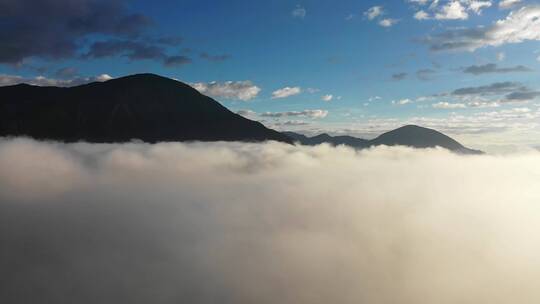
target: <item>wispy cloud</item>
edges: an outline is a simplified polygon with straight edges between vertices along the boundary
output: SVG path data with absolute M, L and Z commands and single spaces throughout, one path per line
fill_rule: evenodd
M 531 40 L 536 41 L 540 40 L 540 6 L 527 6 L 515 11 L 511 12 L 506 18 L 498 21 L 489 26 L 472 28 L 463 28 L 446 31 L 427 38 L 425 41 L 429 44 L 432 50 L 437 51 L 459 50 L 474 51 L 480 48 L 491 46 L 497 47 L 506 44 L 513 44 Z
M 527 72 L 531 72 L 531 69 L 522 65 L 515 66 L 511 67 L 498 67 L 498 64 L 490 63 L 492 64 L 479 65 L 475 65 L 469 66 L 463 69 L 463 72 L 471 74 L 476 75 L 495 73 L 508 73 Z
M 459 109 L 468 107 L 465 104 L 461 103 L 455 103 L 443 102 L 439 102 L 432 105 L 433 108 L 442 109 Z
M 522 0 L 500 0 L 499 3 L 499 8 L 504 9 L 509 9 L 522 2 Z
M 291 13 L 291 14 L 294 18 L 298 18 L 303 19 L 306 17 L 307 12 L 305 8 L 300 6 L 297 6 Z
M 282 118 L 280 117 L 294 117 L 296 116 L 314 118 L 325 118 L 328 114 L 328 110 L 323 110 L 317 109 L 315 110 L 291 111 L 283 112 L 265 112 L 260 114 L 261 117 Z
M 299 87 L 285 87 L 272 92 L 272 99 L 278 99 L 285 98 L 296 95 L 302 93 L 302 89 Z
M 335 97 L 331 94 L 326 94 L 328 95 L 323 95 L 321 98 L 323 101 L 328 102 L 332 101 L 334 98 Z
M 392 79 L 396 81 L 404 80 L 408 75 L 408 73 L 404 72 L 399 72 L 401 73 L 397 73 L 392 75 Z
M 382 6 L 374 6 L 365 11 L 364 13 L 364 17 L 365 15 L 368 19 L 369 20 L 373 20 L 378 17 L 384 14 L 384 10 Z
M 215 97 L 229 99 L 234 99 L 238 100 L 247 101 L 257 97 L 261 89 L 250 81 L 234 81 L 218 82 L 215 81 L 207 83 L 201 82 L 191 84 L 194 88 L 203 94 L 209 95 Z
M 392 104 L 397 105 L 404 105 L 414 102 L 410 99 L 406 98 L 407 99 L 394 100 L 393 99 Z

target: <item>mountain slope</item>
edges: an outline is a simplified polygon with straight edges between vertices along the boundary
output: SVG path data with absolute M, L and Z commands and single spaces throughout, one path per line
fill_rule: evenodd
M 69 142 L 76 141 L 101 142 L 122 142 L 138 139 L 147 142 L 170 141 L 254 141 L 274 140 L 285 142 L 292 142 L 287 136 L 265 127 L 261 124 L 247 119 L 230 111 L 211 98 L 203 95 L 191 87 L 178 81 L 152 74 L 137 74 L 100 83 L 97 82 L 71 88 L 39 87 L 24 84 L 0 88 L 0 136 L 29 136 L 38 139 L 50 139 Z
M 304 135 L 292 132 L 285 132 L 285 134 L 301 144 L 308 145 L 315 145 L 323 143 L 328 143 L 334 145 L 345 145 L 357 148 L 366 148 L 372 146 L 385 145 L 389 146 L 400 145 L 418 148 L 442 147 L 454 152 L 465 154 L 480 154 L 484 152 L 467 148 L 462 145 L 453 139 L 435 130 L 412 125 L 408 125 L 385 133 L 372 140 L 368 140 L 347 136 L 338 136 L 334 137 L 324 134 L 312 137 L 308 137 Z

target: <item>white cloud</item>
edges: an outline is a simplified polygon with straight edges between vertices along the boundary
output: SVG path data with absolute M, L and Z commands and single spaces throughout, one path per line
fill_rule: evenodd
M 412 100 L 407 98 L 408 99 L 394 100 L 393 99 L 392 104 L 397 105 L 405 105 L 413 102 Z
M 435 19 L 442 20 L 450 20 L 461 19 L 463 20 L 468 19 L 469 16 L 467 12 L 465 7 L 463 6 L 459 0 L 454 0 L 456 1 L 451 1 L 446 5 L 441 8 L 440 11 L 435 14 Z
M 417 12 L 416 12 L 414 16 L 415 19 L 420 20 L 425 20 L 430 19 L 429 14 L 426 12 L 422 10 L 421 10 Z
M 113 77 L 107 74 L 102 74 L 98 76 L 95 79 L 98 81 L 102 82 L 113 79 Z
M 305 18 L 307 12 L 305 8 L 298 6 L 298 7 L 294 9 L 291 13 L 294 18 L 298 18 L 302 19 Z
M 540 62 L 540 54 L 537 58 L 537 61 Z
M 501 106 L 499 102 L 487 101 L 478 100 L 474 100 L 474 101 L 467 102 L 467 106 L 473 108 L 493 108 Z
M 396 23 L 400 21 L 396 19 L 386 18 L 379 21 L 379 25 L 383 27 L 390 27 L 396 24 Z
M 433 109 L 434 108 L 441 109 L 459 109 L 468 107 L 465 104 L 461 103 L 457 103 L 441 102 L 437 102 L 439 103 L 432 104 Z
M 504 9 L 509 9 L 518 4 L 521 3 L 521 0 L 501 0 L 499 3 L 499 8 Z
M 483 12 L 481 11 L 492 6 L 492 0 L 451 0 L 440 6 L 440 1 L 432 1 L 431 5 L 427 9 L 434 13 L 432 15 L 423 9 L 416 12 L 414 16 L 415 19 L 420 20 L 436 19 L 441 20 L 464 20 L 469 18 L 469 11 L 479 15 Z M 428 3 L 430 1 L 408 1 L 417 5 L 422 6 Z
M 497 56 L 497 61 L 504 61 L 506 57 L 506 56 L 505 52 L 499 52 L 498 54 L 497 52 L 496 58 Z
M 368 101 L 371 102 L 375 101 L 380 100 L 383 98 L 379 96 L 372 96 L 368 98 Z
M 235 113 L 237 114 L 247 118 L 254 118 L 257 114 L 257 113 L 251 110 L 247 109 L 241 109 L 243 110 L 239 110 Z
M 294 116 L 307 117 L 317 119 L 325 118 L 328 114 L 328 110 L 315 109 L 317 110 L 290 111 L 286 112 L 266 112 L 259 115 L 262 117 L 270 117 L 274 118 L 287 117 L 296 117 Z
M 487 27 L 483 27 L 459 29 L 444 32 L 428 39 L 428 42 L 433 50 L 463 50 L 474 51 L 477 49 L 489 46 L 497 47 L 506 44 L 520 43 L 525 41 L 532 40 L 536 41 L 540 40 L 540 6 L 528 6 L 512 12 L 504 19 L 499 20 L 492 25 Z
M 60 79 L 48 78 L 43 76 L 39 76 L 32 78 L 28 78 L 16 75 L 0 74 L 0 86 L 5 86 L 18 84 L 23 83 L 39 86 L 51 86 L 68 87 L 80 85 L 92 82 L 102 82 L 112 79 L 114 78 L 107 74 L 103 74 L 93 77 L 78 77 L 71 79 Z
M 324 94 L 321 98 L 322 100 L 327 102 L 331 101 L 334 97 L 333 95 L 329 94 L 325 95 Z
M 492 5 L 491 1 L 481 1 L 469 0 L 466 2 L 470 5 L 468 5 L 468 9 L 479 15 L 480 15 L 483 9 L 491 7 Z
M 251 81 L 234 81 L 218 82 L 215 81 L 207 83 L 200 82 L 190 84 L 197 90 L 203 94 L 218 98 L 233 99 L 245 101 L 249 101 L 257 96 L 261 90 L 258 86 L 254 85 Z
M 296 95 L 300 94 L 302 91 L 300 87 L 284 87 L 273 92 L 272 95 L 272 99 L 276 99 L 285 98 Z
M 369 20 L 373 20 L 378 17 L 384 14 L 384 11 L 382 6 L 376 6 L 369 8 L 364 14 L 368 19 Z
M 0 142 L 0 214 L 2 246 L 10 258 L 3 266 L 3 296 L 15 302 L 22 298 L 31 303 L 87 303 L 84 297 L 106 295 L 119 303 L 155 303 L 157 291 L 160 303 L 255 303 L 305 304 L 310 303 L 394 303 L 411 304 L 459 303 L 468 298 L 471 303 L 536 303 L 540 301 L 537 283 L 539 247 L 540 242 L 538 216 L 540 155 L 534 152 L 508 156 L 458 156 L 441 149 L 417 150 L 401 147 L 380 147 L 359 152 L 343 147 L 306 147 L 281 144 L 204 143 L 186 144 L 179 143 L 107 145 L 40 143 L 28 140 L 17 139 Z M 127 288 L 110 288 L 119 284 Z
M 281 122 L 283 121 L 276 122 L 271 125 L 271 127 L 278 130 L 282 130 L 287 131 L 288 129 L 288 127 L 293 127 L 310 125 L 310 122 L 308 122 L 300 120 L 288 120 L 286 121 Z M 286 127 L 285 129 L 281 127 Z
M 425 5 L 432 0 L 406 0 L 410 3 L 412 3 L 417 5 L 421 5 L 421 6 Z

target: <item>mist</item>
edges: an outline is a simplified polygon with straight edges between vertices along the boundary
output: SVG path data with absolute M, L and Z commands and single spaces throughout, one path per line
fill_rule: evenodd
M 540 152 L 531 152 L 501 156 L 460 156 L 442 149 L 419 150 L 403 147 L 380 147 L 359 151 L 344 147 L 303 147 L 271 142 L 263 144 L 229 143 L 163 143 L 154 145 L 138 143 L 108 145 L 41 142 L 20 138 L 0 139 L 0 303 L 11 303 L 368 303 L 439 304 L 452 303 L 540 303 L 540 220 Z

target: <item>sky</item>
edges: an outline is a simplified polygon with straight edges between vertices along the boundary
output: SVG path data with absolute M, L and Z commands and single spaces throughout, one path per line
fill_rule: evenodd
M 468 146 L 489 151 L 501 151 L 540 146 L 540 2 L 525 0 L 428 0 L 361 1 L 357 0 L 329 1 L 199 1 L 53 0 L 0 0 L 0 86 L 23 82 L 39 85 L 71 86 L 92 81 L 102 81 L 135 73 L 150 72 L 186 82 L 239 114 L 279 130 L 290 130 L 308 134 L 322 133 L 347 134 L 368 138 L 406 124 L 415 124 L 436 129 L 457 139 Z

